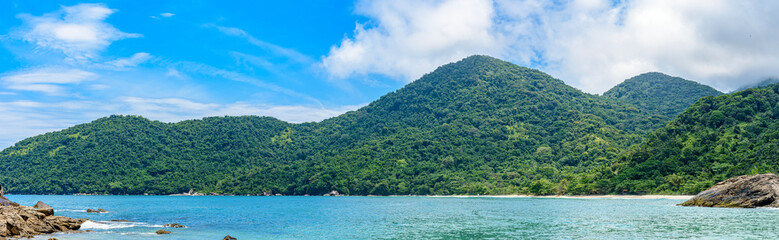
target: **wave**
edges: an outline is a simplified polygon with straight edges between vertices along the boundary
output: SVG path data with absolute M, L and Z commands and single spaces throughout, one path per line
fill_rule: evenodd
M 99 221 L 94 221 L 88 220 L 81 225 L 81 229 L 85 230 L 88 229 L 96 230 L 117 229 L 126 228 L 141 227 L 158 228 L 162 228 L 164 225 L 157 225 L 139 222 L 121 222 Z

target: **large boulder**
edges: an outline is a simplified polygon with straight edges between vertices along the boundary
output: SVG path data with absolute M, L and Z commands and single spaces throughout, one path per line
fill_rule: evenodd
M 41 202 L 43 201 L 39 201 L 32 207 L 34 208 L 39 212 L 45 214 L 46 216 L 50 216 L 54 214 L 54 209 L 50 206 L 48 204 Z
M 731 178 L 718 183 L 706 190 L 698 194 L 689 200 L 679 205 L 683 206 L 723 207 L 740 208 L 771 207 L 779 207 L 779 176 L 771 173 L 766 174 L 748 175 Z

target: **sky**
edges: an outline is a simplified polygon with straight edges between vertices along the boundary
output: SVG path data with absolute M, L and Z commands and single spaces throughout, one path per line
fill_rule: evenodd
M 297 123 L 323 120 L 363 106 L 385 94 L 398 89 L 440 66 L 476 54 L 490 55 L 523 66 L 539 69 L 585 92 L 599 94 L 630 77 L 646 72 L 657 71 L 706 84 L 725 92 L 779 75 L 779 31 L 774 30 L 779 24 L 779 1 L 685 0 L 570 0 L 566 1 L 506 0 L 242 1 L 80 1 L 38 1 L 11 0 L 0 3 L 0 148 L 5 148 L 24 138 L 69 127 L 114 114 L 139 115 L 154 120 L 174 122 L 211 116 L 261 115 Z

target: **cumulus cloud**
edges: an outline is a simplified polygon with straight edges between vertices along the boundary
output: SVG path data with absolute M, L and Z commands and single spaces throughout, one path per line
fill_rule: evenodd
M 323 58 L 322 63 L 325 68 L 332 76 L 340 78 L 363 74 L 377 73 L 405 79 L 410 81 L 433 69 L 438 65 L 476 53 L 497 54 L 501 49 L 500 38 L 495 33 L 493 18 L 495 13 L 492 3 L 487 0 L 459 0 L 437 1 L 394 0 L 392 1 L 362 1 L 357 6 L 357 13 L 370 17 L 372 21 L 368 23 L 358 23 L 352 37 L 346 38 L 337 46 L 333 46 L 327 56 Z
M 94 79 L 98 75 L 94 73 L 76 69 L 62 69 L 42 68 L 8 75 L 0 78 L 8 89 L 27 91 L 35 91 L 44 93 L 50 95 L 62 95 L 65 93 L 66 85 L 76 84 Z
M 560 10 L 547 10 L 550 14 L 544 14 L 538 27 L 545 30 L 546 36 L 538 38 L 534 45 L 538 49 L 544 49 L 544 57 L 550 64 L 544 69 L 589 92 L 602 92 L 625 79 L 646 71 L 659 71 L 680 76 L 714 86 L 722 90 L 732 90 L 747 82 L 755 82 L 778 73 L 775 66 L 779 63 L 779 47 L 775 42 L 779 33 L 769 30 L 779 22 L 772 14 L 779 9 L 779 3 L 772 1 L 756 1 L 744 2 L 721 0 L 704 1 L 640 0 L 613 5 L 610 1 L 575 1 Z
M 664 0 L 644 0 L 622 1 L 598 0 L 546 1 L 536 0 L 431 0 L 425 1 L 397 0 L 361 1 L 357 6 L 356 13 L 368 17 L 370 21 L 358 24 L 354 33 L 332 48 L 322 60 L 322 64 L 330 75 L 337 78 L 376 73 L 412 80 L 440 65 L 474 54 L 489 54 L 523 65 L 539 68 L 585 91 L 596 93 L 602 92 L 625 79 L 647 71 L 659 71 L 708 84 L 723 90 L 735 89 L 742 84 L 777 75 L 776 67 L 779 62 L 779 32 L 770 30 L 779 23 L 774 13 L 779 11 L 779 2 L 766 0 L 760 1 L 696 0 L 686 1 Z
M 36 44 L 39 47 L 63 52 L 69 59 L 78 61 L 91 59 L 96 57 L 98 52 L 103 50 L 114 41 L 126 38 L 140 37 L 140 34 L 125 33 L 105 22 L 106 18 L 116 11 L 101 4 L 81 4 L 73 6 L 65 6 L 59 11 L 38 16 L 33 16 L 29 14 L 21 14 L 17 16 L 24 21 L 25 25 L 14 33 L 17 37 Z

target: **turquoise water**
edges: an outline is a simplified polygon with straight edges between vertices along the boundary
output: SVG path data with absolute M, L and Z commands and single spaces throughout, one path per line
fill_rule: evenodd
M 45 235 L 35 239 L 54 237 L 61 239 L 221 239 L 228 234 L 241 240 L 246 239 L 658 239 L 681 238 L 706 239 L 779 239 L 779 209 L 720 209 L 674 206 L 681 200 L 611 199 L 491 198 L 487 197 L 302 197 L 288 196 L 278 197 L 208 196 L 65 196 L 43 195 L 7 195 L 10 200 L 29 206 L 40 200 L 54 207 L 57 215 L 95 220 L 84 225 L 83 229 L 92 229 L 95 233 Z M 157 235 L 153 233 L 167 223 L 179 223 L 189 227 L 182 229 L 166 229 L 174 232 L 169 235 Z M 102 208 L 111 212 L 101 214 L 85 213 L 86 208 Z M 137 223 L 118 223 L 102 222 L 113 219 L 128 219 Z

